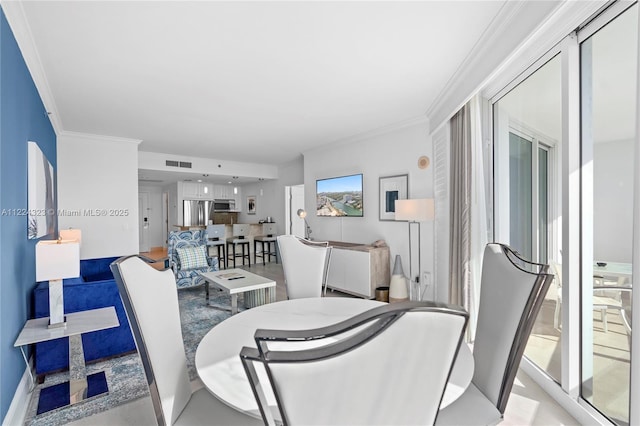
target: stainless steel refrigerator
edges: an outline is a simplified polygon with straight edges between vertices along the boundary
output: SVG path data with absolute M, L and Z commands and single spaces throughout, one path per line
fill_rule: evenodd
M 204 226 L 208 225 L 209 221 L 213 219 L 213 202 L 208 200 L 184 200 L 183 205 L 183 226 Z

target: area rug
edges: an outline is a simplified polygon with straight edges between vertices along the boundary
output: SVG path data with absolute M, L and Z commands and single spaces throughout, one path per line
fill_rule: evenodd
M 105 371 L 110 392 L 106 395 L 102 395 L 75 405 L 54 410 L 36 416 L 38 398 L 42 388 L 69 380 L 69 371 L 47 375 L 43 384 L 37 385 L 32 393 L 24 425 L 45 426 L 61 425 L 108 410 L 121 404 L 150 395 L 139 354 L 135 353 L 87 365 L 87 374 Z M 195 354 L 197 346 L 206 333 L 217 324 L 230 316 L 230 296 L 213 291 L 209 307 L 205 304 L 203 287 L 182 289 L 178 291 L 181 323 L 189 376 L 192 381 L 198 377 L 195 365 Z

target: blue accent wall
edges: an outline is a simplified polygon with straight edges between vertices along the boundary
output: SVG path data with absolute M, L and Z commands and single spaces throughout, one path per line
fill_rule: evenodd
M 25 321 L 32 316 L 32 291 L 35 286 L 35 240 L 27 240 L 27 216 L 16 214 L 15 209 L 27 209 L 27 141 L 35 141 L 56 171 L 56 136 L 45 109 L 3 12 L 0 8 L 0 412 L 3 422 L 25 368 L 19 349 L 12 346 Z

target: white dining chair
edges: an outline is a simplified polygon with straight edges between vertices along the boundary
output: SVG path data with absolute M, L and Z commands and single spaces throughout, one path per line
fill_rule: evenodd
M 604 277 L 594 276 L 593 294 L 592 303 L 593 310 L 599 311 L 603 332 L 608 333 L 608 319 L 607 314 L 608 310 L 615 310 L 620 311 L 622 308 L 622 293 L 626 291 L 630 291 L 630 286 L 616 284 L 620 281 L 606 280 Z M 560 331 L 561 325 L 562 287 L 562 265 L 554 261 L 550 261 L 551 271 L 555 276 L 556 303 L 554 313 L 554 328 Z
M 460 398 L 440 411 L 436 424 L 461 426 L 468 425 L 490 425 L 498 423 L 502 418 L 528 338 L 549 286 L 553 279 L 553 275 L 547 273 L 548 265 L 533 263 L 522 258 L 508 246 L 496 243 L 491 243 L 486 246 L 484 253 L 476 334 L 473 350 L 475 366 L 472 382 Z
M 330 261 L 331 248 L 327 242 L 316 242 L 302 239 L 292 235 L 279 235 L 277 239 L 282 262 L 286 289 L 288 299 L 292 299 L 308 297 L 321 297 L 323 289 L 326 283 L 326 277 Z
M 187 364 L 180 322 L 177 289 L 174 276 L 170 270 L 158 271 L 147 264 L 137 256 L 119 258 L 111 266 L 135 340 L 145 373 L 158 425 L 258 425 L 260 422 L 223 404 L 204 388 L 192 392 L 187 370 Z
M 284 425 L 389 425 L 434 424 L 452 367 L 462 341 L 469 314 L 463 308 L 431 302 L 400 302 L 375 308 L 331 326 L 310 330 L 257 330 L 255 334 L 256 348 L 243 347 L 240 356 L 265 424 L 273 425 L 279 420 Z M 270 407 L 264 394 L 270 385 L 278 407 Z M 265 367 L 269 383 L 259 381 L 256 367 Z

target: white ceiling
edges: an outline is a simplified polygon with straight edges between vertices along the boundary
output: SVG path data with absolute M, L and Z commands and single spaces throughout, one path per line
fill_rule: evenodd
M 472 50 L 506 1 L 347 2 L 77 1 L 22 1 L 20 17 L 28 29 L 44 78 L 36 79 L 39 90 L 49 91 L 47 106 L 60 130 L 143 140 L 140 150 L 173 154 L 278 165 L 296 159 L 302 152 L 400 122 L 422 117 Z

